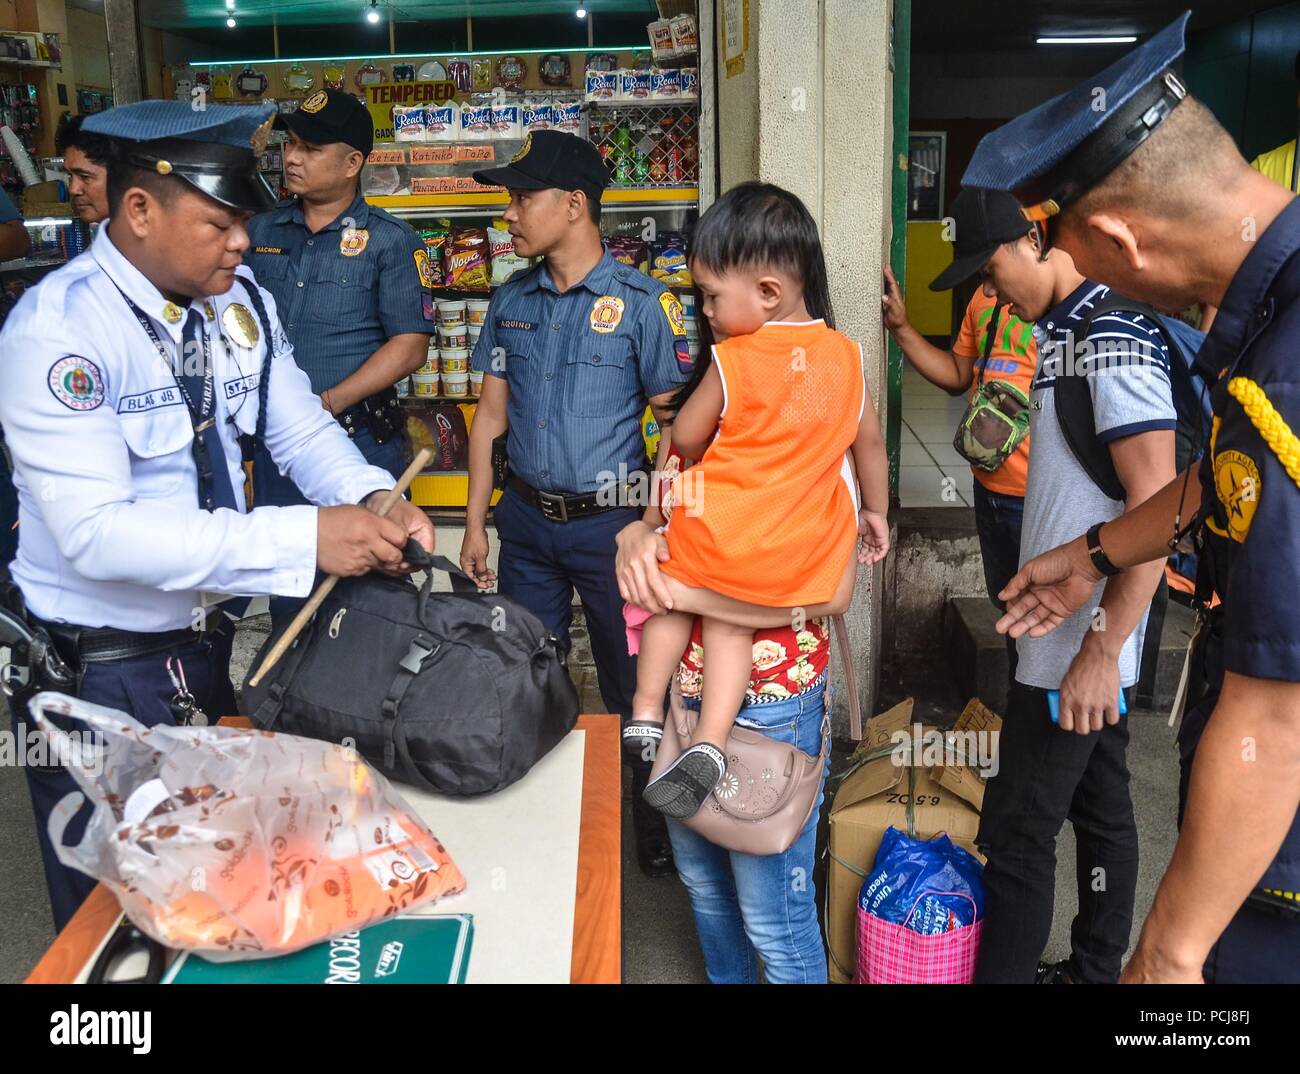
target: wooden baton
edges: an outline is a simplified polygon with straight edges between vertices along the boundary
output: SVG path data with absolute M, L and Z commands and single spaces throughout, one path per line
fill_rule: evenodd
M 340 575 L 331 575 L 323 580 L 264 659 L 256 673 L 249 681 L 249 686 L 256 687 L 266 673 L 271 670 L 289 649 L 339 580 Z M 420 449 L 393 489 L 389 491 L 376 513 L 380 517 L 386 517 L 399 499 L 432 458 L 432 452 L 428 447 Z

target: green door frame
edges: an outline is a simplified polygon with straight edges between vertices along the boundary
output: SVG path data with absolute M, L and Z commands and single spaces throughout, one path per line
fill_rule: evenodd
M 890 264 L 902 290 L 906 285 L 905 264 L 906 246 L 908 156 L 910 116 L 911 0 L 894 0 L 891 57 L 893 68 L 893 149 L 889 174 L 892 178 Z M 887 375 L 886 440 L 889 463 L 891 505 L 897 505 L 899 492 L 903 355 L 900 347 L 890 335 L 887 347 Z

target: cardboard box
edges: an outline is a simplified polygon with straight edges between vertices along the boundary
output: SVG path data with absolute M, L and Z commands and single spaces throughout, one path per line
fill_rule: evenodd
M 829 814 L 829 854 L 826 926 L 829 957 L 829 975 L 831 983 L 851 983 L 856 969 L 858 895 L 867 874 L 872 868 L 886 829 L 892 826 L 923 840 L 945 832 L 953 841 L 983 860 L 975 845 L 984 786 L 976 767 L 962 762 L 963 753 L 951 747 L 963 740 L 932 726 L 913 725 L 913 701 L 909 699 L 870 720 L 846 775 L 835 794 Z M 1002 720 L 977 701 L 972 699 L 951 730 L 995 735 Z M 941 755 L 944 763 L 933 764 L 934 755 Z

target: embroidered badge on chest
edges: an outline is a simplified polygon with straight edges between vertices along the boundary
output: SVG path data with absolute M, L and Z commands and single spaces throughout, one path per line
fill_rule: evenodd
M 621 321 L 624 309 L 624 303 L 622 299 L 615 296 L 603 296 L 596 299 L 592 309 L 590 325 L 592 330 L 601 333 L 613 333 Z
M 104 379 L 101 371 L 94 363 L 81 356 L 67 355 L 56 361 L 51 368 L 48 377 L 48 385 L 53 396 L 71 410 L 82 412 L 96 409 L 104 402 Z
M 368 230 L 364 229 L 348 228 L 342 232 L 340 242 L 340 253 L 344 256 L 357 256 L 365 249 L 368 243 Z
M 256 319 L 248 308 L 239 303 L 231 303 L 224 310 L 222 316 L 222 326 L 226 336 L 243 348 L 250 349 L 255 347 L 260 337 L 260 333 Z

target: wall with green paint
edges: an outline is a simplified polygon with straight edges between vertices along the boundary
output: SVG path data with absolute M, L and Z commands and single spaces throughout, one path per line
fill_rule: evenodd
M 1208 105 L 1237 142 L 1248 160 L 1296 137 L 1298 115 L 1295 58 L 1300 46 L 1300 2 L 1293 2 L 1190 35 L 1183 69 L 1190 91 Z

